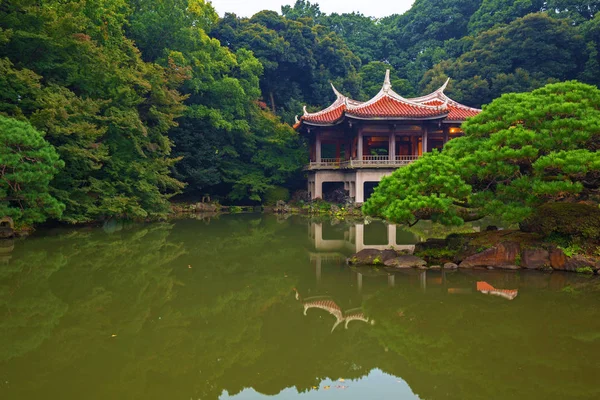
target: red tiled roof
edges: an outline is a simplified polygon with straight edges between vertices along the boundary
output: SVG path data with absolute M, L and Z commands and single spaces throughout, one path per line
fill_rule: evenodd
M 448 106 L 450 112 L 446 120 L 451 121 L 463 121 L 470 117 L 478 115 L 482 110 L 474 110 L 476 109 L 458 107 L 450 104 Z
M 447 103 L 449 111 L 450 111 L 445 121 L 461 122 L 468 118 L 478 114 L 482 111 L 479 109 L 466 106 L 451 99 L 444 93 L 444 91 L 448 84 L 450 79 L 448 78 L 442 86 L 435 91 L 427 95 L 416 98 L 412 98 L 407 100 L 421 104 L 436 105 Z
M 409 102 L 399 98 L 395 98 L 388 94 L 384 94 L 379 99 L 365 103 L 356 107 L 349 108 L 346 112 L 347 115 L 363 118 L 424 118 L 441 117 L 449 113 L 444 107 L 424 105 L 420 105 Z
M 464 106 L 453 101 L 448 103 L 448 107 L 449 113 L 446 119 L 448 121 L 463 121 L 468 118 L 480 114 L 481 110 L 476 109 Z M 434 106 L 438 106 L 443 104 L 444 102 L 436 98 L 435 100 L 423 102 L 425 104 Z
M 341 102 L 335 106 L 335 103 L 320 112 L 311 114 L 306 114 L 301 117 L 301 121 L 305 121 L 320 124 L 332 124 L 342 118 L 346 108 L 345 103 Z
M 443 92 L 447 85 L 449 80 L 441 87 L 428 95 L 415 98 L 403 98 L 392 90 L 388 70 L 381 90 L 375 97 L 364 103 L 352 100 L 343 95 L 332 86 L 337 98 L 330 106 L 316 113 L 308 113 L 305 108 L 303 116 L 296 120 L 294 129 L 298 129 L 304 122 L 315 125 L 333 125 L 342 121 L 345 116 L 352 118 L 371 119 L 445 119 L 446 121 L 461 122 L 467 118 L 479 114 L 481 110 L 463 105 L 447 97 Z

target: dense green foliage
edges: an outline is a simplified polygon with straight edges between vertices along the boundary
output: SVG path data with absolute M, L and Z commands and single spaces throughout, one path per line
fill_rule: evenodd
M 190 193 L 207 193 L 239 201 L 260 201 L 265 191 L 288 181 L 299 169 L 304 154 L 297 136 L 290 128 L 259 107 L 261 64 L 249 51 L 243 49 L 233 53 L 205 33 L 218 20 L 214 8 L 201 0 L 176 0 L 160 2 L 148 1 L 125 2 L 118 0 L 103 2 L 84 1 L 76 2 L 20 0 L 1 4 L 0 13 L 0 114 L 29 122 L 44 135 L 66 165 L 56 173 L 47 173 L 50 194 L 65 208 L 61 219 L 68 222 L 83 222 L 116 216 L 141 219 L 161 217 L 169 211 L 168 198 L 186 186 Z M 43 219 L 16 215 L 21 223 L 28 224 Z M 48 214 L 56 217 L 60 214 L 49 210 Z
M 174 88 L 173 73 L 157 65 L 143 62 L 132 41 L 126 38 L 123 32 L 127 7 L 124 2 L 76 2 L 46 1 L 42 3 L 23 0 L 6 3 L 0 9 L 0 24 L 3 28 L 3 44 L 0 48 L 2 76 L 0 95 L 0 108 L 5 114 L 30 121 L 37 129 L 46 133 L 46 140 L 55 148 L 66 165 L 51 183 L 52 194 L 66 206 L 63 217 L 65 221 L 80 222 L 113 215 L 142 218 L 163 215 L 168 209 L 167 194 L 178 191 L 183 185 L 168 175 L 174 161 L 170 156 L 171 144 L 166 134 L 182 111 L 181 96 Z
M 549 83 L 574 79 L 600 85 L 600 17 L 598 1 L 582 0 L 487 0 L 449 1 L 417 0 L 407 13 L 376 19 L 358 13 L 325 15 L 315 3 L 299 0 L 292 6 L 283 6 L 281 14 L 266 10 L 246 19 L 228 13 L 221 19 L 206 0 L 110 0 L 104 1 L 16 0 L 0 4 L 0 115 L 29 122 L 55 150 L 64 164 L 50 179 L 48 193 L 65 207 L 60 220 L 75 223 L 115 217 L 160 218 L 169 211 L 169 198 L 182 192 L 191 200 L 205 194 L 224 202 L 261 203 L 277 186 L 293 191 L 302 183 L 300 168 L 307 156 L 302 142 L 289 126 L 305 104 L 312 111 L 332 102 L 331 83 L 348 95 L 365 101 L 379 90 L 385 69 L 391 69 L 393 89 L 406 96 L 418 95 L 436 88 L 450 75 L 449 96 L 473 106 L 485 104 L 504 93 L 530 91 Z
M 359 92 L 357 71 L 360 65 L 360 60 L 348 47 L 340 36 L 309 18 L 288 19 L 272 11 L 262 11 L 250 18 L 238 18 L 233 14 L 226 14 L 212 31 L 213 35 L 235 51 L 239 49 L 250 49 L 265 67 L 261 87 L 264 99 L 274 112 L 297 111 L 304 104 L 312 104 L 316 105 L 328 103 L 331 97 L 330 81 L 343 90 L 356 96 Z
M 58 170 L 63 164 L 60 160 L 54 148 L 45 141 L 42 134 L 36 130 L 28 123 L 0 116 L 0 215 L 10 217 L 22 224 L 30 224 L 44 221 L 47 216 L 60 217 L 64 207 L 48 193 L 49 183 Z
M 246 48 L 254 52 L 266 69 L 260 83 L 263 100 L 279 115 L 291 123 L 303 104 L 315 109 L 329 104 L 334 99 L 327 82 L 332 82 L 342 91 L 358 99 L 367 100 L 379 90 L 381 82 L 380 70 L 393 69 L 394 89 L 405 96 L 418 95 L 439 87 L 448 76 L 453 78 L 447 92 L 457 100 L 478 107 L 505 93 L 515 91 L 529 91 L 553 82 L 576 79 L 593 84 L 599 84 L 600 68 L 600 10 L 598 1 L 553 0 L 548 2 L 535 0 L 489 0 L 449 1 L 417 0 L 407 13 L 377 19 L 359 14 L 326 14 L 320 11 L 318 4 L 303 0 L 297 0 L 293 6 L 282 6 L 282 16 L 266 10 L 250 18 L 241 18 L 229 13 L 213 27 L 212 34 L 232 49 Z
M 568 203 L 559 202 L 555 203 L 547 203 L 538 208 L 532 216 L 528 218 L 520 224 L 521 230 L 541 233 L 547 236 L 554 235 L 559 235 L 566 239 L 573 238 L 600 241 L 600 208 L 595 205 L 583 203 Z
M 507 221 L 519 222 L 531 215 L 536 208 L 550 202 L 564 202 L 587 201 L 597 205 L 600 179 L 600 90 L 596 87 L 575 82 L 549 84 L 530 93 L 506 94 L 485 107 L 483 112 L 463 125 L 465 136 L 453 140 L 447 144 L 441 153 L 432 153 L 401 169 L 382 181 L 364 207 L 367 212 L 396 222 L 411 222 L 417 219 L 431 219 L 447 224 L 460 224 L 466 219 L 488 215 L 500 216 Z
M 442 84 L 448 75 L 454 79 L 449 94 L 470 105 L 478 105 L 485 104 L 504 93 L 529 91 L 551 82 L 562 81 L 581 76 L 586 62 L 584 41 L 577 28 L 562 20 L 553 19 L 546 14 L 531 14 L 507 25 L 486 31 L 475 38 L 469 50 L 456 59 L 442 61 L 426 73 L 421 83 L 428 90 L 433 91 Z
M 202 0 L 164 0 L 159 8 L 154 8 L 155 0 L 137 0 L 134 5 L 131 21 L 130 34 L 149 61 L 180 70 L 184 78 L 179 90 L 186 95 L 184 116 L 178 120 L 179 126 L 169 131 L 174 144 L 174 155 L 182 158 L 175 168 L 175 176 L 188 184 L 187 191 L 192 194 L 225 195 L 229 201 L 261 201 L 265 192 L 277 185 L 286 183 L 298 170 L 303 161 L 304 153 L 297 136 L 290 127 L 281 123 L 269 113 L 261 109 L 258 103 L 260 95 L 259 78 L 263 73 L 264 66 L 245 48 L 236 49 L 235 53 L 220 45 L 218 40 L 209 37 L 206 32 L 217 23 L 217 17 L 213 9 Z

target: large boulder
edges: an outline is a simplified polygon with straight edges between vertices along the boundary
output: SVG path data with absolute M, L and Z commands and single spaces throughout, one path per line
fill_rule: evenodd
M 600 260 L 591 257 L 580 255 L 575 255 L 566 259 L 565 266 L 565 270 L 579 272 L 585 269 L 592 268 L 590 269 L 597 272 L 600 268 Z
M 521 267 L 528 269 L 540 269 L 550 266 L 550 255 L 548 251 L 544 249 L 524 249 L 521 254 Z
M 396 252 L 393 250 L 364 249 L 356 253 L 347 259 L 347 263 L 350 265 L 383 265 L 387 261 L 397 256 Z
M 557 248 L 554 248 L 550 250 L 549 255 L 550 265 L 553 269 L 560 270 L 565 270 L 566 260 L 567 262 L 567 257 L 561 249 Z
M 458 268 L 458 265 L 454 263 L 449 262 L 444 264 L 443 267 L 445 269 L 453 270 Z
M 217 211 L 217 207 L 215 204 L 211 203 L 202 202 L 198 202 L 192 206 L 192 211 L 200 213 L 205 212 L 213 212 Z
M 486 267 L 491 266 L 500 268 L 504 266 L 510 266 L 515 265 L 516 259 L 520 252 L 520 247 L 519 243 L 513 242 L 502 242 L 495 246 L 476 254 L 470 256 L 464 259 L 459 265 L 460 268 L 465 268 Z
M 427 263 L 422 259 L 413 255 L 403 255 L 390 259 L 384 262 L 385 266 L 399 269 L 412 268 L 424 267 Z

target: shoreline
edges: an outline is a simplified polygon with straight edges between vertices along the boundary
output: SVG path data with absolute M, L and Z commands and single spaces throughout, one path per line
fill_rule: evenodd
M 391 254 L 389 250 L 376 250 L 377 254 L 362 259 L 358 253 L 348 258 L 348 264 L 378 267 L 383 267 L 390 271 L 408 268 L 427 269 L 481 269 L 514 271 L 518 270 L 561 271 L 600 275 L 600 246 L 597 246 L 596 255 L 563 247 L 535 233 L 528 233 L 517 230 L 500 230 L 493 228 L 480 232 L 452 234 L 443 239 L 428 239 L 417 244 L 413 256 L 416 260 L 411 260 L 416 264 L 408 266 L 401 260 L 387 266 L 387 261 L 407 256 L 401 252 Z M 255 213 L 292 216 L 297 215 L 308 217 L 325 217 L 341 221 L 365 217 L 358 206 L 340 206 L 322 201 L 303 204 L 288 204 L 281 202 L 273 206 L 224 206 L 213 203 L 172 203 L 170 213 L 164 218 L 136 221 L 142 223 L 166 222 L 186 217 L 201 216 L 217 217 L 221 215 L 248 213 Z M 78 224 L 70 224 L 59 222 L 51 222 L 37 227 L 43 230 L 64 227 L 79 229 L 104 228 L 113 221 L 115 226 L 123 223 L 115 219 L 108 219 Z M 11 237 L 1 237 L 6 242 L 16 239 L 22 239 L 34 234 L 35 230 L 27 229 L 22 231 L 14 230 Z

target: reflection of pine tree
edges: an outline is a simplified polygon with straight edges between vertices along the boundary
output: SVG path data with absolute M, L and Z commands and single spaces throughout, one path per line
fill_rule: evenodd
M 43 251 L 39 252 L 24 252 L 22 257 L 16 256 L 9 264 L 1 266 L 0 271 L 0 363 L 35 350 L 47 339 L 51 336 L 54 329 L 67 310 L 68 306 L 53 294 L 49 286 L 48 278 L 63 266 L 65 261 L 61 256 L 56 257 Z

